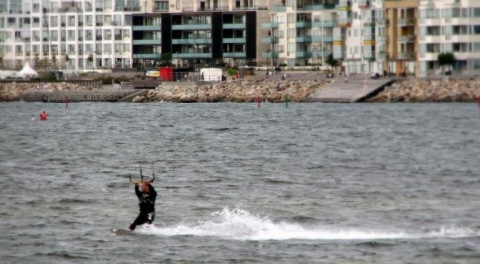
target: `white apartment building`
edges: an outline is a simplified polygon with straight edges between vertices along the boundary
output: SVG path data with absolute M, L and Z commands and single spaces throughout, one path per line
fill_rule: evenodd
M 442 69 L 437 62 L 438 54 L 443 53 L 454 53 L 456 61 L 453 67 L 453 73 L 471 74 L 480 70 L 480 1 L 476 0 L 421 0 L 419 4 L 419 18 L 418 22 L 419 34 L 418 43 L 419 47 L 418 62 L 419 69 L 418 76 L 426 77 L 439 74 L 448 69 Z
M 261 42 L 269 44 L 269 48 L 262 54 L 262 64 L 269 66 L 285 65 L 290 66 L 325 65 L 324 62 L 328 55 L 332 53 L 333 45 L 333 29 L 337 24 L 336 0 L 278 0 L 274 2 L 272 10 L 270 13 L 270 22 L 261 24 L 264 34 Z
M 348 0 L 339 0 L 337 8 L 338 14 L 338 24 L 334 31 L 334 59 L 341 61 L 344 72 L 349 75 L 354 74 L 383 73 L 385 57 L 384 50 L 385 39 L 384 34 L 383 1 L 381 0 L 358 0 L 354 1 Z
M 131 36 L 132 32 L 131 13 L 141 12 L 140 0 L 1 0 L 0 5 L 0 59 L 4 67 L 19 68 L 28 60 L 34 68 L 42 67 L 72 71 L 90 70 L 94 69 L 131 67 Z

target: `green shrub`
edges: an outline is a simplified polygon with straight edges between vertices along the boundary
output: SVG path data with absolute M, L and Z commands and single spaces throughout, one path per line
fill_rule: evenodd
M 233 68 L 229 68 L 227 71 L 228 75 L 233 76 L 236 74 L 237 70 Z

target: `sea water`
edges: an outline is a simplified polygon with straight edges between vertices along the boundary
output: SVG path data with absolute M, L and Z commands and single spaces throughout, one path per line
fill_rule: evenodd
M 288 104 L 283 104 L 253 103 L 183 104 L 79 103 L 66 105 L 16 102 L 0 104 L 0 254 L 2 263 L 352 263 L 480 263 L 480 142 L 480 109 L 474 104 Z M 138 213 L 138 202 L 128 178 L 138 179 L 141 168 L 144 175 L 156 175 L 154 186 L 158 192 L 155 225 L 138 227 L 133 233 L 127 227 Z M 39 115 L 45 109 L 49 115 L 48 121 L 39 121 Z

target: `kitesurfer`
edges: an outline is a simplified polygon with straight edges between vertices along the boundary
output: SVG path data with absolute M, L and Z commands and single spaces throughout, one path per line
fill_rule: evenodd
M 40 120 L 47 120 L 47 116 L 48 116 L 44 110 L 40 115 Z
M 139 204 L 140 212 L 136 219 L 132 223 L 128 228 L 133 231 L 137 225 L 141 225 L 146 223 L 150 224 L 154 221 L 155 213 L 155 202 L 157 194 L 150 182 L 143 182 L 140 190 L 138 183 L 135 183 L 135 192 L 139 200 Z

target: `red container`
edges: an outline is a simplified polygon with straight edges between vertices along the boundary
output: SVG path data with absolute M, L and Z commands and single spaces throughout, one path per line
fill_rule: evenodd
M 173 81 L 173 68 L 171 67 L 163 67 L 161 68 L 160 69 L 160 78 L 165 81 Z

